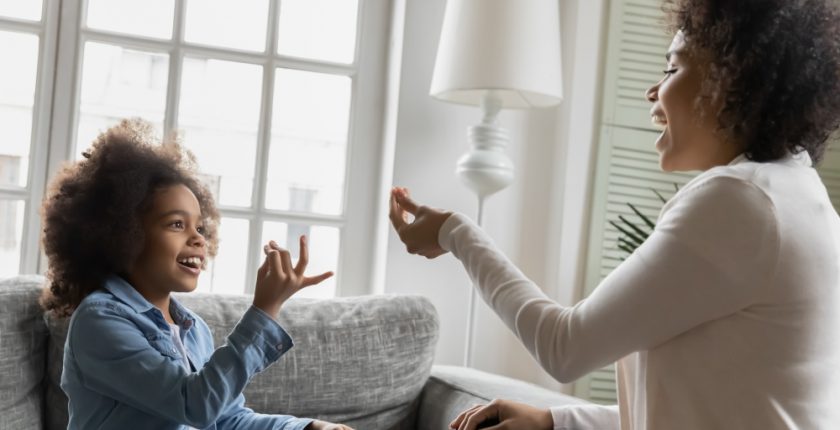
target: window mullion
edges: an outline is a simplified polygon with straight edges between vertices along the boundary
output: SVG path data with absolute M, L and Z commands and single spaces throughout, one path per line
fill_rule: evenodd
M 173 45 L 170 50 L 168 82 L 167 87 L 167 97 L 164 121 L 164 136 L 177 130 L 180 99 L 180 92 L 183 60 L 184 55 L 183 48 L 184 21 L 185 13 L 185 0 L 177 0 L 174 16 L 173 29 Z
M 46 270 L 45 266 L 41 267 L 39 248 L 40 228 L 40 203 L 43 198 L 48 178 L 48 168 L 49 130 L 54 81 L 56 74 L 56 52 L 58 41 L 59 2 L 45 2 L 41 25 L 39 45 L 38 73 L 30 141 L 30 164 L 27 185 L 29 189 L 29 200 L 25 206 L 20 269 L 21 273 L 34 273 Z
M 276 51 L 276 37 L 279 20 L 279 0 L 271 0 L 269 4 L 268 19 L 266 37 L 266 53 L 263 63 L 263 80 L 261 96 L 261 104 L 257 143 L 252 199 L 252 207 L 255 211 L 255 216 L 250 230 L 246 276 L 245 293 L 253 293 L 256 277 L 254 268 L 258 267 L 262 255 L 261 251 L 261 244 L 264 215 L 266 186 L 271 133 L 271 125 L 273 106 L 275 67 L 272 54 Z

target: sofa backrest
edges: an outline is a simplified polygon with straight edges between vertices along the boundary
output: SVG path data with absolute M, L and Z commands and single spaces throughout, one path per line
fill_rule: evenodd
M 259 413 L 280 413 L 319 418 L 335 422 L 343 422 L 360 429 L 391 429 L 406 421 L 413 411 L 432 367 L 439 326 L 437 314 L 429 300 L 419 296 L 379 295 L 324 300 L 293 299 L 285 304 L 278 319 L 294 339 L 295 347 L 268 369 L 254 378 L 245 390 L 246 404 Z M 228 296 L 191 293 L 176 296 L 177 300 L 201 316 L 211 328 L 217 345 L 222 343 L 251 302 L 249 296 Z M 46 319 L 49 332 L 46 387 L 46 429 L 66 429 L 66 398 L 59 387 L 67 320 L 48 317 Z M 37 283 L 30 283 L 30 288 L 36 288 Z M 5 415 L 4 409 L 0 409 L 0 416 Z
M 18 429 L 43 428 L 42 418 L 44 407 L 42 382 L 44 377 L 46 359 L 47 331 L 38 302 L 44 279 L 39 276 L 24 276 L 0 280 L 0 429 Z

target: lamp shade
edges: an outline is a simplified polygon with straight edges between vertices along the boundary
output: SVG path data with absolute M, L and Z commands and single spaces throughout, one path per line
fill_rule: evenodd
M 489 92 L 506 108 L 546 107 L 559 104 L 563 97 L 562 89 L 559 0 L 448 0 L 446 7 L 430 91 L 430 95 L 440 100 L 462 104 L 479 105 Z

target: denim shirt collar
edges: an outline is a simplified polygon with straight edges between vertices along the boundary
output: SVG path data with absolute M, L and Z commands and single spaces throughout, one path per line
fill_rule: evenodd
M 118 275 L 112 275 L 107 277 L 104 283 L 104 288 L 118 299 L 127 305 L 133 310 L 139 314 L 145 314 L 151 311 L 157 314 L 163 321 L 163 316 L 157 308 L 147 300 L 127 281 L 122 277 Z M 174 298 L 170 297 L 170 313 L 175 323 L 184 331 L 189 330 L 194 324 L 195 320 L 191 313 L 179 303 Z

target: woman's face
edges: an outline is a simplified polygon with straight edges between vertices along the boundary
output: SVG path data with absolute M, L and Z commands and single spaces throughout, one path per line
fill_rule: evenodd
M 704 77 L 708 69 L 708 58 L 698 50 L 688 50 L 683 32 L 678 32 L 674 37 L 666 57 L 667 63 L 663 78 L 646 92 L 646 98 L 654 104 L 650 111 L 653 123 L 664 130 L 656 142 L 656 148 L 660 156 L 660 167 L 665 171 L 705 170 L 715 166 L 729 164 L 740 152 L 739 148 L 726 140 L 718 130 L 717 115 L 720 109 L 720 102 L 713 103 L 709 97 L 697 98 L 700 94 Z

